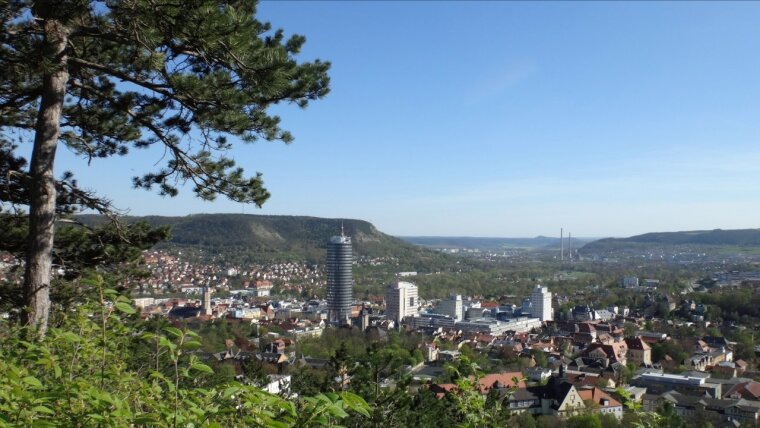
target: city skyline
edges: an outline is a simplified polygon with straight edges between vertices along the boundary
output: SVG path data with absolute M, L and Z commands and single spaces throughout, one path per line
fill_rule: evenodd
M 760 60 L 747 53 L 756 51 L 760 33 L 754 24 L 760 16 L 760 5 L 740 3 L 613 3 L 289 3 L 264 2 L 259 6 L 259 18 L 307 39 L 301 58 L 331 60 L 332 93 L 303 112 L 291 105 L 274 109 L 297 139 L 290 147 L 279 143 L 237 144 L 231 154 L 251 174 L 261 170 L 272 197 L 261 210 L 220 200 L 210 204 L 194 200 L 188 187 L 175 199 L 131 189 L 131 177 L 149 170 L 162 154 L 142 150 L 122 159 L 94 160 L 89 167 L 61 147 L 57 172 L 74 171 L 83 186 L 97 190 L 134 215 L 180 215 L 209 212 L 300 215 L 368 220 L 385 233 L 406 236 L 479 236 L 510 237 L 555 236 L 560 226 L 580 237 L 624 236 L 661 231 L 758 228 L 752 213 L 760 209 L 760 190 L 754 184 L 760 156 L 760 104 Z M 330 182 L 346 185 L 343 192 L 331 192 Z

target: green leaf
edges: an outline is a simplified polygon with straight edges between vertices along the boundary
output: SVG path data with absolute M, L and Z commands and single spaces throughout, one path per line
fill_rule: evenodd
M 241 390 L 241 388 L 237 386 L 232 386 L 225 389 L 222 395 L 225 398 L 229 398 Z
M 348 416 L 348 413 L 346 413 L 342 406 L 342 401 L 339 401 L 334 404 L 328 408 L 329 413 L 338 418 L 344 418 Z
M 181 330 L 175 327 L 173 327 L 169 326 L 171 327 L 166 327 L 164 330 L 168 333 L 176 337 L 182 337 L 183 334 Z
M 27 376 L 22 379 L 24 383 L 25 383 L 35 388 L 42 388 L 43 386 L 41 382 L 36 378 L 32 376 Z
M 212 374 L 214 373 L 213 369 L 207 365 L 202 363 L 196 362 L 191 365 L 191 369 L 202 372 Z
M 134 314 L 136 311 L 133 306 L 127 303 L 123 302 L 118 302 L 113 305 L 118 309 L 118 310 L 124 313 L 129 314 Z
M 32 408 L 32 410 L 38 413 L 42 413 L 50 415 L 54 415 L 57 413 L 56 412 L 49 408 L 44 406 L 36 406 Z
M 366 417 L 370 417 L 369 410 L 369 406 L 365 400 L 361 396 L 348 392 L 344 392 L 340 394 L 343 402 L 347 408 L 361 414 Z
M 150 414 L 143 414 L 135 417 L 133 422 L 138 425 L 150 425 L 157 424 L 160 420 L 157 416 Z
M 69 331 L 62 333 L 59 337 L 69 342 L 76 342 L 81 341 L 81 337 L 78 335 L 70 331 Z
M 198 340 L 194 340 L 192 341 L 188 341 L 183 344 L 183 348 L 188 350 L 192 350 L 201 348 L 202 346 L 201 342 L 197 341 Z

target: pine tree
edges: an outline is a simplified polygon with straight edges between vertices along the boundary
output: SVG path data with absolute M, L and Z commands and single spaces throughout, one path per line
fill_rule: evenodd
M 301 36 L 285 37 L 283 32 L 255 19 L 256 2 L 240 0 L 5 0 L 0 10 L 0 168 L 9 170 L 1 179 L 0 203 L 28 206 L 29 215 L 24 291 L 26 321 L 45 333 L 49 308 L 50 273 L 56 220 L 62 206 L 92 208 L 108 214 L 114 212 L 109 200 L 79 188 L 70 173 L 58 178 L 53 174 L 56 149 L 60 143 L 86 160 L 127 154 L 130 150 L 157 146 L 166 151 L 165 165 L 133 178 L 135 188 L 156 189 L 161 195 L 175 196 L 181 184 L 190 184 L 197 196 L 210 201 L 220 194 L 235 201 L 262 205 L 269 196 L 259 173 L 248 177 L 225 152 L 232 148 L 231 135 L 247 143 L 260 139 L 290 142 L 292 137 L 266 109 L 282 101 L 303 107 L 328 93 L 328 62 L 297 62 L 295 58 L 306 40 Z M 16 138 L 22 146 L 34 141 L 29 160 L 17 155 Z

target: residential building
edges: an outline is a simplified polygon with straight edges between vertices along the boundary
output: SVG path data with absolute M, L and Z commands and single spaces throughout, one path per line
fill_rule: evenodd
M 260 280 L 255 282 L 253 293 L 256 297 L 266 297 L 270 296 L 273 285 L 270 281 L 266 280 Z
M 291 375 L 275 374 L 270 374 L 266 377 L 268 377 L 269 381 L 262 389 L 271 394 L 277 395 L 282 394 L 289 397 L 290 393 Z
M 627 364 L 628 349 L 626 343 L 627 342 L 620 341 L 607 344 L 593 343 L 582 352 L 582 355 L 592 359 L 604 362 L 603 366 L 606 367 L 614 363 Z
M 715 426 L 756 426 L 760 418 L 760 401 L 741 399 L 722 399 L 704 396 L 689 395 L 671 391 L 661 395 L 645 394 L 642 400 L 644 411 L 656 411 L 662 408 L 663 404 L 667 402 L 671 404 L 676 414 L 684 418 L 697 418 L 709 422 Z
M 639 281 L 638 277 L 630 276 L 628 277 L 623 277 L 621 280 L 621 284 L 623 288 L 635 288 L 639 286 Z
M 760 382 L 750 380 L 743 382 L 737 384 L 732 387 L 724 394 L 724 398 L 738 399 L 742 398 L 744 399 L 751 400 L 760 401 Z
M 651 352 L 651 348 L 641 337 L 625 338 L 625 342 L 628 348 L 628 352 L 627 357 L 628 361 L 633 363 L 637 366 L 645 365 L 648 366 L 652 364 Z
M 577 387 L 568 381 L 563 368 L 561 367 L 558 375 L 550 378 L 546 385 L 533 386 L 517 389 L 508 397 L 506 405 L 511 413 L 529 413 L 533 415 L 553 415 L 564 418 L 573 416 L 588 410 L 612 415 L 621 420 L 623 411 L 622 404 L 597 387 L 593 386 L 581 386 Z M 591 408 L 587 408 L 587 403 L 595 403 Z

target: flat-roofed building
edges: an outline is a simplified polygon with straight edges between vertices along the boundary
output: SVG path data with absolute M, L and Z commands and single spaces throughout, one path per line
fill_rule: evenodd
M 410 282 L 399 281 L 389 285 L 386 292 L 386 318 L 391 319 L 399 323 L 406 317 L 413 317 L 418 315 L 419 311 L 419 303 L 417 286 Z

